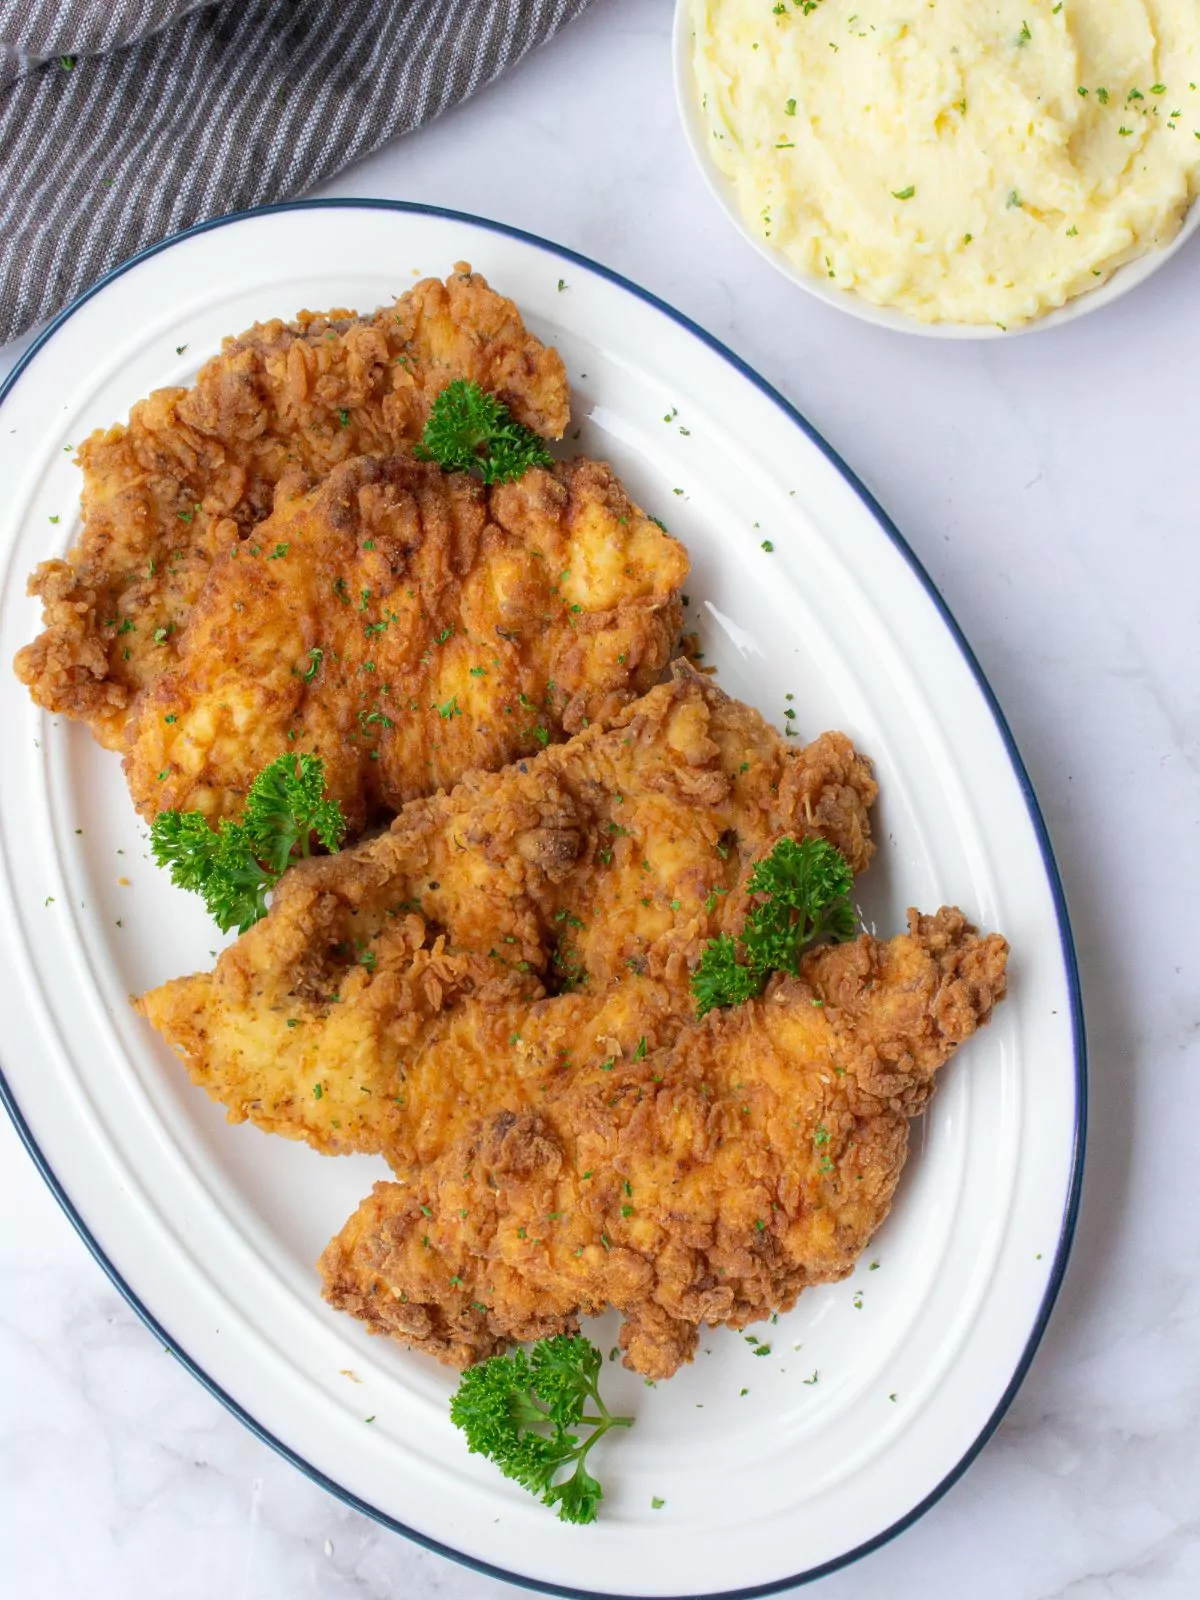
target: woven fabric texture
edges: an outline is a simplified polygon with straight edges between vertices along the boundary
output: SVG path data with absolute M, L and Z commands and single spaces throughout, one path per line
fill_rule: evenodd
M 588 0 L 224 0 L 0 0 L 0 345 L 47 317 L 113 266 L 145 246 L 198 221 L 301 194 L 398 135 L 415 129 L 484 86 L 586 9 Z

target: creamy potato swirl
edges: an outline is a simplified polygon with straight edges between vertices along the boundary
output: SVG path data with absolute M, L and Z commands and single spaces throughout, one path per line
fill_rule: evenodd
M 1200 5 L 1197 0 L 738 0 L 693 0 L 695 76 L 711 157 L 732 182 L 746 223 L 800 268 L 879 305 L 897 308 L 922 321 L 1016 326 L 1100 285 L 1122 264 L 1172 240 L 1197 192 L 1200 162 Z

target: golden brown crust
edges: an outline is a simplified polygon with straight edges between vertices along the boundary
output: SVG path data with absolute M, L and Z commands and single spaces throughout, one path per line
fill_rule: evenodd
M 867 764 L 840 734 L 826 734 L 801 751 L 706 679 L 680 665 L 675 677 L 623 711 L 609 728 L 595 726 L 499 773 L 470 773 L 456 790 L 406 805 L 388 833 L 369 843 L 295 868 L 281 880 L 269 915 L 220 957 L 214 972 L 172 981 L 144 996 L 139 1006 L 183 1058 L 191 1074 L 230 1114 L 328 1151 L 386 1151 L 395 1164 L 431 1160 L 486 1109 L 536 1097 L 545 1079 L 569 1068 L 582 1044 L 607 1039 L 609 1053 L 668 1043 L 693 1012 L 689 975 L 708 937 L 741 926 L 748 865 L 786 832 L 829 836 L 861 871 L 871 856 L 866 814 L 877 793 Z
M 884 944 L 871 937 L 809 955 L 798 979 L 776 979 L 759 999 L 684 1027 L 668 1048 L 623 1054 L 608 1068 L 583 1042 L 573 1072 L 547 1081 L 536 1105 L 507 1106 L 481 1118 L 431 1166 L 407 1170 L 402 1183 L 378 1184 L 321 1259 L 326 1298 L 381 1332 L 460 1368 L 494 1353 L 508 1342 L 575 1330 L 579 1318 L 615 1305 L 626 1319 L 620 1336 L 626 1364 L 650 1378 L 666 1378 L 691 1356 L 700 1323 L 741 1327 L 791 1306 L 804 1287 L 845 1277 L 888 1211 L 907 1151 L 908 1119 L 927 1105 L 936 1072 L 959 1044 L 985 1022 L 1005 989 L 1006 943 L 996 935 L 978 939 L 958 911 L 944 909 L 934 918 L 911 917 L 909 933 Z
M 561 358 L 527 331 L 514 304 L 461 262 L 445 283 L 427 279 L 367 319 L 350 312 L 303 313 L 292 323 L 270 320 L 226 341 L 221 352 L 203 366 L 192 389 L 160 389 L 133 407 L 128 423 L 94 433 L 77 452 L 83 472 L 84 535 L 66 559 L 43 562 L 30 579 L 30 591 L 44 601 L 44 632 L 17 654 L 16 670 L 40 705 L 88 723 L 101 743 L 118 749 L 130 702 L 174 660 L 177 633 L 205 582 L 211 563 L 270 513 L 276 489 L 285 480 L 304 490 L 339 464 L 359 455 L 386 456 L 418 440 L 434 397 L 454 377 L 469 377 L 500 397 L 521 421 L 549 438 L 562 437 L 569 417 L 569 393 Z
M 211 818 L 237 813 L 257 772 L 287 751 L 313 751 L 324 759 L 329 792 L 342 803 L 352 834 L 379 813 L 457 781 L 468 769 L 496 769 L 617 710 L 661 679 L 682 624 L 679 590 L 688 570 L 686 552 L 633 505 L 608 467 L 586 460 L 531 470 L 516 484 L 492 488 L 408 456 L 351 459 L 309 494 L 279 495 L 275 513 L 213 565 L 182 632 L 174 664 L 133 702 L 126 730 L 126 774 L 135 803 L 146 818 L 163 809 L 199 809 Z

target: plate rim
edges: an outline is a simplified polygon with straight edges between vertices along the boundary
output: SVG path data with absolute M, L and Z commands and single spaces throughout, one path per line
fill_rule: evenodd
M 665 315 L 749 380 L 829 461 L 903 558 L 933 604 L 978 687 L 999 734 L 1031 822 L 1051 894 L 1069 997 L 1074 1083 L 1074 1125 L 1068 1189 L 1051 1270 L 1031 1330 L 1009 1382 L 972 1444 L 926 1496 L 887 1528 L 843 1554 L 789 1577 L 747 1587 L 676 1597 L 680 1600 L 753 1600 L 816 1581 L 873 1553 L 918 1521 L 962 1477 L 998 1428 L 1025 1378 L 1045 1332 L 1064 1279 L 1079 1215 L 1086 1143 L 1088 1102 L 1088 1055 L 1078 963 L 1066 897 L 1044 816 L 1012 731 L 986 674 L 940 591 L 902 533 L 866 485 L 797 407 L 724 343 L 660 297 L 582 252 L 504 222 L 428 203 L 372 197 L 330 197 L 288 201 L 241 210 L 197 223 L 145 247 L 115 266 L 58 312 L 0 384 L 0 408 L 39 351 L 85 303 L 138 264 L 196 235 L 255 218 L 292 211 L 378 210 L 445 219 L 501 234 L 585 268 Z M 6 1079 L 0 1059 L 0 1100 L 34 1165 L 94 1260 L 147 1329 L 215 1399 L 253 1434 L 313 1482 L 346 1505 L 417 1544 L 484 1575 L 568 1600 L 636 1600 L 631 1597 L 533 1579 L 464 1553 L 409 1526 L 343 1487 L 265 1428 L 194 1361 L 143 1301 L 107 1256 L 37 1142 Z

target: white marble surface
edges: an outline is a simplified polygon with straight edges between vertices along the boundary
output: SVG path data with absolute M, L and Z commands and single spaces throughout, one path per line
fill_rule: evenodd
M 1004 705 L 1049 818 L 1080 942 L 1092 1053 L 1092 1131 L 1082 1221 L 1067 1283 L 1043 1346 L 1005 1425 L 964 1479 L 915 1529 L 815 1590 L 832 1600 L 885 1595 L 890 1600 L 1180 1600 L 1200 1594 L 1200 1270 L 1194 1152 L 1200 1100 L 1194 887 L 1200 880 L 1197 667 L 1200 661 L 1200 525 L 1196 444 L 1200 405 L 1200 240 L 1120 306 L 1063 330 L 980 347 L 919 341 L 866 328 L 796 293 L 732 233 L 702 189 L 677 129 L 670 85 L 667 0 L 598 0 L 592 13 L 519 71 L 431 128 L 366 162 L 324 192 L 424 200 L 500 218 L 580 249 L 629 275 L 709 327 L 792 398 L 881 498 L 942 588 Z M 87 1255 L 4 1122 L 0 1137 L 0 1588 L 13 1596 L 259 1600 L 500 1600 L 519 1592 L 434 1557 L 340 1506 L 245 1432 L 154 1342 Z M 0 351 L 0 375 L 18 350 Z

